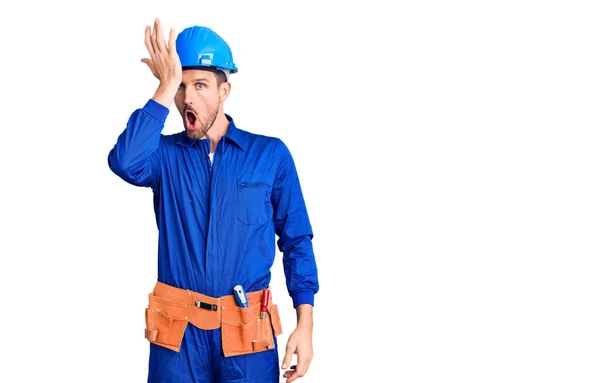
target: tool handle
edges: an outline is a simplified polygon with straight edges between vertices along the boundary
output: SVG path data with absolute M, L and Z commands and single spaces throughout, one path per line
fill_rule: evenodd
M 240 285 L 236 285 L 233 290 L 234 292 L 234 296 L 239 307 L 248 308 L 248 302 L 246 294 L 242 286 Z
M 268 304 L 270 297 L 270 289 L 264 289 L 263 292 L 261 304 L 261 313 L 261 317 L 265 317 L 264 316 L 262 313 L 266 313 L 267 311 Z

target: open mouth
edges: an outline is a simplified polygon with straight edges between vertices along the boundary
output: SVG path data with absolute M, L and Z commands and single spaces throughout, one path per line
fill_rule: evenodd
M 190 110 L 186 110 L 184 113 L 185 119 L 185 125 L 187 130 L 195 130 L 196 128 L 197 117 L 194 112 Z

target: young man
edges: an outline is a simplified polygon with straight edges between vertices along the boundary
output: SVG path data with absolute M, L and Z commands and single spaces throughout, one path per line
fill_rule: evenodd
M 143 108 L 135 110 L 108 156 L 109 167 L 115 174 L 132 185 L 152 188 L 159 238 L 157 283 L 149 297 L 149 304 L 146 310 L 146 337 L 150 342 L 148 382 L 279 382 L 279 370 L 276 335 L 282 333 L 277 308 L 270 296 L 269 286 L 276 244 L 282 253 L 287 288 L 297 312 L 297 328 L 290 334 L 282 366 L 287 382 L 292 382 L 306 373 L 312 358 L 312 337 L 314 296 L 318 290 L 317 270 L 311 241 L 313 236 L 293 158 L 281 139 L 249 133 L 236 127 L 232 118 L 224 112 L 223 105 L 231 90 L 229 76 L 237 71 L 228 44 L 211 29 L 197 26 L 186 28 L 177 36 L 172 28 L 166 44 L 160 20 L 156 18 L 154 28 L 146 27 L 145 42 L 150 57 L 143 59 L 159 82 L 156 92 Z M 182 117 L 184 130 L 176 134 L 164 135 L 162 130 L 173 100 Z M 293 353 L 297 355 L 297 366 L 290 366 Z

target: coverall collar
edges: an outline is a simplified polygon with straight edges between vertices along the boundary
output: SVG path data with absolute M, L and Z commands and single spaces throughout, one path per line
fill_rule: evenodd
M 223 136 L 230 140 L 238 146 L 238 147 L 244 151 L 246 151 L 247 143 L 247 137 L 244 132 L 237 128 L 236 127 L 232 118 L 232 117 L 227 114 L 224 114 L 229 122 L 228 132 Z M 189 146 L 193 145 L 199 141 L 195 140 L 188 137 L 184 130 L 176 135 L 176 142 L 180 145 L 185 146 Z

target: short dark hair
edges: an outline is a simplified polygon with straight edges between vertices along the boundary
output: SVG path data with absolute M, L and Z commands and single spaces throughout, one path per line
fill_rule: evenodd
M 227 77 L 223 71 L 222 71 L 219 70 L 214 72 L 216 77 L 217 87 L 219 87 L 222 83 L 227 82 Z

